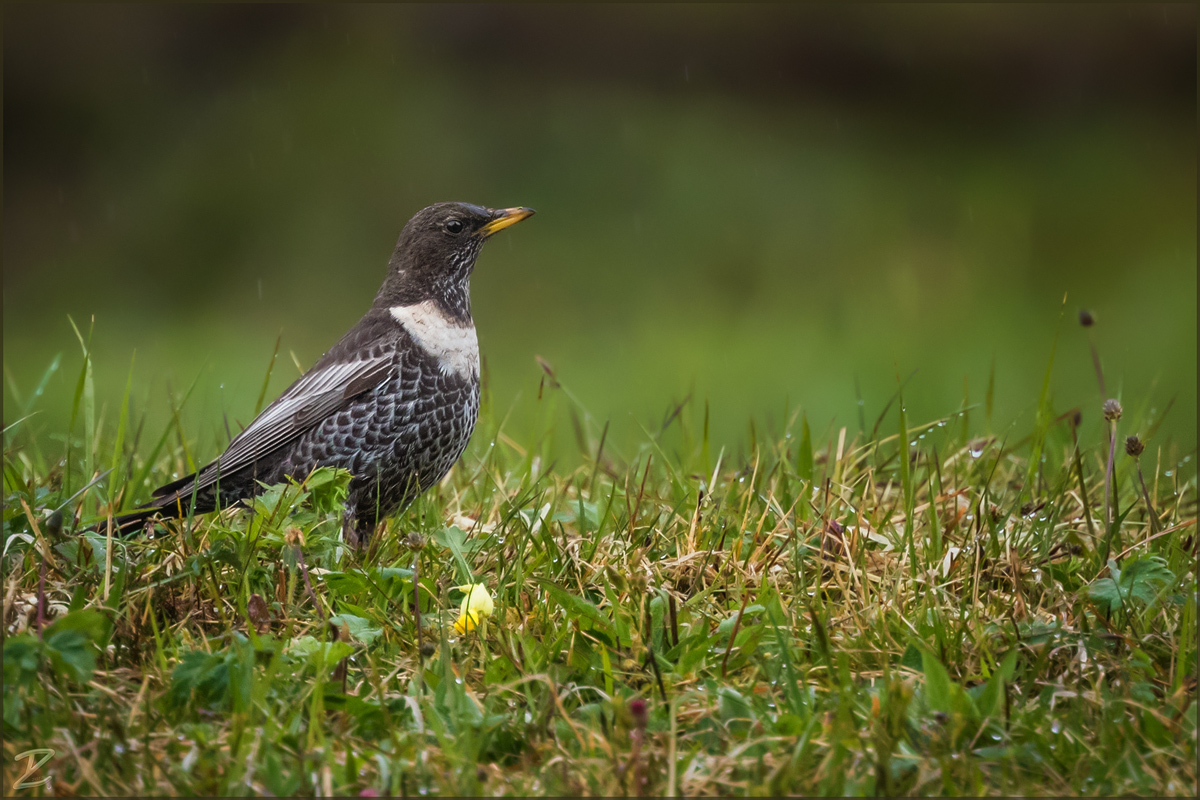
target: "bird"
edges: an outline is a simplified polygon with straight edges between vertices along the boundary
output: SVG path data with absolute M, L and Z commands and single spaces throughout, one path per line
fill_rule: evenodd
M 221 455 L 197 471 L 156 489 L 147 503 L 112 519 L 117 534 L 137 533 L 158 518 L 179 518 L 245 503 L 272 484 L 303 479 L 318 467 L 343 468 L 352 474 L 342 522 L 343 540 L 356 549 L 368 545 L 382 522 L 443 478 L 462 454 L 474 430 L 479 411 L 480 381 L 478 341 L 471 311 L 470 282 L 483 243 L 494 234 L 535 214 L 530 207 L 489 208 L 461 202 L 442 202 L 421 209 L 403 227 L 388 264 L 386 277 L 368 311 L 347 333 L 232 440 Z

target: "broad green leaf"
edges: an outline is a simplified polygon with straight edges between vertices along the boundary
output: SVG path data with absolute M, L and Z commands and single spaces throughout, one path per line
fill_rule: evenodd
M 313 471 L 303 483 L 308 492 L 313 509 L 321 513 L 337 513 L 343 510 L 348 493 L 351 474 L 345 470 L 322 467 Z
M 929 706 L 933 710 L 948 713 L 952 711 L 952 683 L 948 673 L 939 660 L 928 650 L 922 650 L 922 657 L 923 669 L 926 679 L 926 699 Z
M 46 652 L 57 670 L 84 684 L 91 679 L 96 664 L 95 645 L 90 639 L 78 630 L 64 630 L 52 635 L 46 635 L 45 640 Z
M 351 597 L 368 592 L 369 586 L 362 574 L 355 572 L 327 572 L 320 575 L 320 580 L 330 591 L 335 598 Z
M 38 664 L 39 641 L 32 635 L 27 633 L 8 637 L 4 643 L 3 652 L 4 682 L 6 689 L 15 686 L 19 683 L 30 680 L 36 675 Z
M 343 621 L 347 626 L 351 634 L 356 640 L 369 645 L 382 634 L 382 629 L 373 625 L 369 619 L 346 613 L 344 613 L 331 618 L 330 622 L 340 625 Z
M 734 626 L 737 622 L 739 615 L 737 611 L 735 611 L 718 625 L 716 632 L 718 636 L 726 637 L 731 635 Z M 758 604 L 753 604 L 746 607 L 741 614 L 741 621 L 739 625 L 739 634 L 746 629 L 746 627 L 750 622 L 749 617 L 755 614 L 765 611 L 765 606 Z
M 1110 614 L 1122 609 L 1129 611 L 1133 610 L 1133 600 L 1146 607 L 1154 605 L 1165 589 L 1173 583 L 1175 577 L 1164 560 L 1156 556 L 1143 556 L 1126 562 L 1122 569 L 1111 559 L 1108 564 L 1109 576 L 1095 580 L 1088 588 L 1088 597 Z
M 1004 684 L 1010 680 L 1015 668 L 1018 652 L 1014 649 L 1008 653 L 989 680 L 979 698 L 978 708 L 981 719 L 996 715 L 1002 698 L 1004 694 Z
M 331 665 L 352 654 L 356 648 L 346 642 L 321 642 L 310 636 L 304 636 L 291 641 L 285 650 L 290 654 L 312 659 L 321 658 L 322 652 L 325 664 Z
M 176 708 L 184 708 L 192 695 L 207 679 L 211 689 L 211 678 L 213 670 L 223 661 L 217 654 L 210 654 L 203 651 L 192 651 L 184 655 L 172 673 L 171 686 L 168 695 L 170 704 Z
M 435 532 L 431 537 L 435 543 L 450 550 L 458 568 L 458 580 L 460 584 L 470 584 L 475 582 L 472 571 L 467 562 L 464 554 L 467 548 L 467 535 L 457 527 L 451 526 Z
M 719 705 L 719 715 L 722 722 L 727 723 L 736 721 L 751 723 L 757 718 L 747 699 L 734 688 L 726 686 L 718 689 Z
M 72 612 L 58 619 L 45 630 L 45 636 L 49 637 L 57 633 L 70 630 L 77 631 L 90 640 L 100 646 L 106 645 L 112 630 L 112 623 L 106 615 L 94 609 L 85 609 Z
M 922 650 L 915 645 L 910 643 L 901 657 L 900 664 L 916 672 L 924 672 Z

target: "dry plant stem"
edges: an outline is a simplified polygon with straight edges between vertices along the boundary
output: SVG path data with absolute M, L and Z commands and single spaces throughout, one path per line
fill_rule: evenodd
M 1078 444 L 1077 430 L 1072 425 L 1072 432 L 1074 440 L 1074 463 L 1080 490 L 1086 524 L 1093 546 L 1098 542 L 1092 519 L 1085 481 L 1082 468 L 1082 461 Z
M 1104 503 L 1105 509 L 1106 531 L 1110 531 L 1113 519 L 1111 497 L 1111 485 L 1113 476 L 1116 441 L 1116 428 L 1117 422 L 1114 420 L 1110 422 L 1110 446 L 1105 474 L 1105 490 Z
M 307 568 L 303 558 L 302 552 L 300 547 L 296 544 L 295 549 L 297 561 L 300 566 L 306 589 L 313 603 L 322 622 L 326 622 L 324 612 L 312 586 Z
M 419 554 L 414 558 L 413 571 L 413 580 L 414 594 L 413 609 L 416 631 L 416 637 L 418 656 L 418 660 L 423 672 L 424 664 L 424 655 L 422 651 L 423 643 L 422 625 L 421 616 L 419 591 L 420 593 L 419 578 L 420 558 Z
M 638 763 L 642 746 L 643 732 L 640 728 L 636 728 L 631 732 L 632 745 L 630 755 L 628 760 L 620 772 L 621 782 L 623 783 L 630 773 L 632 773 L 636 792 L 640 796 L 642 793 L 642 788 L 638 779 L 639 775 Z
M 740 627 L 742 617 L 750 595 L 748 591 L 743 595 L 743 600 L 734 624 L 727 647 L 722 660 L 722 677 L 725 677 L 726 673 L 728 659 Z
M 34 513 L 23 499 L 21 502 L 26 516 L 30 523 L 30 527 L 41 547 L 41 558 L 39 568 L 39 578 L 37 595 L 36 624 L 37 633 L 40 639 L 45 620 L 45 579 L 50 553 L 49 545 L 45 540 L 36 522 Z
M 664 702 L 668 702 L 668 698 L 666 692 L 665 687 L 655 653 L 652 647 L 647 647 L 649 660 L 655 675 L 657 685 L 659 689 L 661 698 Z
M 1158 532 L 1158 525 L 1157 516 L 1148 491 L 1140 465 L 1140 460 L 1137 464 L 1138 476 L 1144 501 L 1146 504 L 1151 536 Z
M 45 620 L 45 581 L 47 566 L 47 561 L 44 555 L 39 566 L 39 578 L 37 598 L 37 631 L 39 638 L 41 638 Z
M 113 541 L 113 524 L 111 514 L 107 524 L 105 556 L 105 567 L 103 583 L 102 598 L 107 604 L 111 584 Z

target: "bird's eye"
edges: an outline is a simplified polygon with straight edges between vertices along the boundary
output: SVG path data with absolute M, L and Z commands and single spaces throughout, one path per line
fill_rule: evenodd
M 457 234 L 463 231 L 464 225 L 459 219 L 450 219 L 445 224 L 445 229 L 452 234 Z

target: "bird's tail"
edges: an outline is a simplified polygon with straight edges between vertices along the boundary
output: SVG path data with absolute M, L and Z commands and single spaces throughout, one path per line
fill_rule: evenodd
M 191 506 L 191 492 L 188 487 L 196 476 L 192 474 L 158 489 L 154 492 L 150 501 L 134 511 L 114 516 L 112 520 L 114 535 L 121 536 L 134 535 L 144 530 L 148 521 L 157 516 L 163 518 L 179 518 L 185 515 Z M 109 523 L 107 518 L 83 530 L 107 535 Z
M 117 536 L 127 536 L 134 535 L 142 531 L 149 520 L 157 515 L 168 516 L 174 516 L 169 509 L 155 508 L 140 509 L 129 513 L 113 516 L 112 521 L 112 533 Z M 103 520 L 83 529 L 83 532 L 91 532 L 101 534 L 107 534 L 109 530 L 109 520 Z

